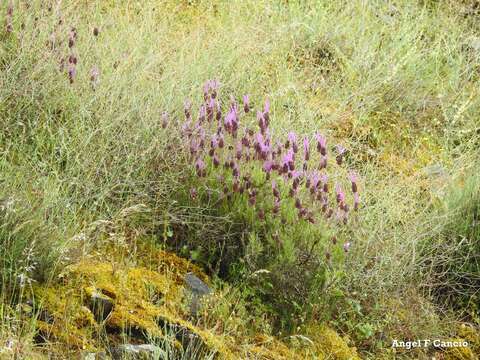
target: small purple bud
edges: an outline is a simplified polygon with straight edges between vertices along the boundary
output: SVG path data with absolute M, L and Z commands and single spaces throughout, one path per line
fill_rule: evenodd
M 304 146 L 304 158 L 306 162 L 309 161 L 310 157 L 309 142 L 308 138 L 306 137 L 305 136 L 303 144 Z M 306 163 L 305 164 L 306 166 Z
M 337 152 L 336 161 L 338 165 L 342 165 L 343 161 L 343 157 L 346 150 L 342 145 L 337 145 L 336 148 Z
M 280 204 L 278 200 L 276 199 L 274 203 L 274 205 L 272 209 L 272 213 L 275 215 L 277 215 L 280 211 Z
M 168 112 L 164 111 L 166 112 L 163 112 L 162 117 L 162 128 L 164 129 L 168 126 L 169 116 Z
M 337 203 L 342 204 L 344 203 L 345 199 L 345 195 L 339 184 L 337 184 L 335 185 L 336 197 Z
M 240 174 L 239 168 L 237 164 L 234 164 L 233 168 L 232 169 L 232 173 L 235 178 L 238 178 Z
M 273 165 L 273 161 L 269 160 L 265 161 L 263 165 L 263 169 L 266 173 L 270 173 L 272 171 Z
M 218 154 L 214 154 L 213 159 L 213 163 L 215 167 L 218 167 L 220 165 L 220 161 L 217 155 Z
M 309 212 L 307 215 L 307 219 L 311 224 L 315 224 L 316 222 L 316 221 L 312 212 Z
M 201 158 L 198 158 L 195 164 L 197 176 L 202 177 L 204 177 L 206 174 L 205 168 L 205 164 Z
M 301 209 L 302 205 L 301 204 L 300 199 L 296 198 L 295 201 L 295 206 L 297 209 Z
M 355 172 L 350 172 L 349 174 L 349 178 L 351 182 L 351 185 L 352 193 L 357 193 L 358 191 L 357 180 L 357 176 Z
M 350 242 L 346 242 L 345 244 L 344 242 L 343 248 L 345 253 L 348 253 L 351 246 L 351 243 Z
M 243 96 L 243 102 L 244 108 L 244 112 L 247 113 L 250 111 L 249 102 L 249 95 L 247 94 Z
M 318 133 L 315 136 L 317 140 L 317 151 L 321 153 L 321 155 L 325 156 L 326 154 L 326 138 L 322 135 Z
M 278 199 L 280 196 L 280 194 L 275 180 L 272 180 L 271 184 L 272 188 L 272 192 L 274 197 Z
M 68 63 L 70 64 L 77 65 L 77 57 L 75 55 L 71 54 L 70 56 L 69 54 Z
M 199 122 L 201 123 L 205 121 L 206 119 L 206 109 L 205 105 L 202 105 L 199 110 Z
M 319 168 L 321 169 L 325 169 L 327 166 L 327 157 L 326 155 L 322 155 L 320 161 Z
M 190 119 L 191 117 L 191 109 L 192 105 L 191 101 L 187 99 L 184 103 L 184 112 L 186 119 Z
M 71 84 L 73 84 L 74 80 L 76 76 L 76 67 L 72 64 L 70 64 L 68 71 L 68 75 L 70 83 Z
M 269 119 L 270 107 L 270 103 L 269 99 L 266 99 L 264 107 L 263 119 L 264 117 L 266 127 L 268 127 L 270 118 Z
M 258 212 L 258 218 L 262 221 L 266 220 L 265 219 L 265 213 L 263 209 L 260 209 Z
M 239 160 L 242 158 L 242 143 L 240 142 L 239 141 L 236 145 L 236 159 Z
M 295 151 L 296 143 L 296 134 L 293 132 L 289 132 L 287 136 L 287 143 L 292 145 L 294 153 L 296 153 L 298 151 L 298 147 L 297 146 L 297 151 Z
M 357 211 L 358 211 L 360 202 L 358 192 L 355 192 L 354 195 L 354 210 Z
M 195 200 L 196 199 L 198 194 L 196 189 L 195 188 L 191 188 L 190 191 L 190 195 L 191 199 Z

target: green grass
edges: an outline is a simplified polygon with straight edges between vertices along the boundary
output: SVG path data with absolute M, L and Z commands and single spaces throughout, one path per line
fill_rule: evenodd
M 394 5 L 381 1 L 152 1 L 139 2 L 94 1 L 63 4 L 60 10 L 54 1 L 37 1 L 27 10 L 23 1 L 14 1 L 14 33 L 0 32 L 0 196 L 2 200 L 0 238 L 1 298 L 4 304 L 13 305 L 19 273 L 38 281 L 48 280 L 63 264 L 76 261 L 79 235 L 88 234 L 80 253 L 88 251 L 98 238 L 89 230 L 96 221 L 117 219 L 122 210 L 143 203 L 157 215 L 132 225 L 140 232 L 155 232 L 166 216 L 173 225 L 196 221 L 195 214 L 177 206 L 173 194 L 187 172 L 183 157 L 167 146 L 177 147 L 177 133 L 160 129 L 161 113 L 168 110 L 180 119 L 185 98 L 199 102 L 203 81 L 213 78 L 221 80 L 223 95 L 249 93 L 257 103 L 268 97 L 272 102 L 272 127 L 279 133 L 292 129 L 301 132 L 321 131 L 349 148 L 347 162 L 361 174 L 363 210 L 358 223 L 342 231 L 342 236 L 351 238 L 353 248 L 345 264 L 345 279 L 338 288 L 339 310 L 330 317 L 355 340 L 365 355 L 374 357 L 390 346 L 386 337 L 451 333 L 454 321 L 466 310 L 463 302 L 441 322 L 446 305 L 434 296 L 438 277 L 437 261 L 445 265 L 448 273 L 463 265 L 449 262 L 438 248 L 445 247 L 454 254 L 459 243 L 450 244 L 449 238 L 470 238 L 469 258 L 478 259 L 477 233 L 469 232 L 467 222 L 452 220 L 451 212 L 461 207 L 467 212 L 461 218 L 476 217 L 478 197 L 455 195 L 463 186 L 456 180 L 467 174 L 478 183 L 479 79 L 480 51 L 472 45 L 479 38 L 478 15 L 463 16 L 472 4 L 450 1 L 435 2 L 401 1 Z M 69 26 L 76 26 L 79 36 L 73 51 L 78 57 L 78 75 L 71 86 L 65 73 L 59 72 L 59 59 L 69 55 L 66 39 Z M 394 313 L 387 299 L 400 297 L 410 294 L 403 304 L 419 315 L 400 320 Z M 427 176 L 422 168 L 439 163 L 447 176 Z M 100 82 L 93 91 L 89 78 L 92 66 L 100 69 Z M 63 40 L 52 50 L 45 46 L 54 30 L 56 41 Z M 320 311 L 328 308 L 328 299 L 318 299 Z M 92 33 L 95 26 L 101 30 L 97 38 Z M 458 279 L 447 274 L 447 278 L 456 284 Z M 216 223 L 204 224 L 207 231 Z

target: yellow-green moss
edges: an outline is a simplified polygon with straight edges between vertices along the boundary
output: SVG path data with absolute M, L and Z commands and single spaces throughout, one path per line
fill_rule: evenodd
M 324 325 L 309 328 L 309 337 L 313 342 L 317 353 L 322 354 L 324 358 L 328 359 L 343 360 L 360 360 L 356 350 L 354 347 L 349 347 L 346 340 L 330 328 Z
M 478 360 L 480 353 L 480 332 L 472 327 L 462 324 L 459 328 L 457 332 L 457 338 L 448 340 L 460 342 L 466 341 L 470 345 L 467 347 L 454 347 L 446 349 L 445 354 L 445 360 Z
M 208 283 L 208 278 L 199 268 L 185 260 L 166 252 L 142 245 L 142 252 L 145 256 L 138 256 L 137 266 L 127 266 L 117 254 L 109 258 L 110 262 L 106 262 L 99 256 L 93 256 L 68 267 L 64 270 L 56 284 L 49 287 L 34 287 L 35 301 L 40 303 L 48 317 L 38 321 L 37 328 L 41 335 L 71 348 L 92 350 L 103 346 L 99 335 L 107 333 L 108 342 L 120 341 L 118 333 L 133 331 L 138 334 L 144 333 L 149 337 L 168 339 L 162 324 L 195 334 L 200 338 L 205 347 L 217 353 L 218 358 L 227 359 L 246 358 L 272 360 L 280 359 L 291 360 L 310 358 L 317 359 L 329 358 L 341 360 L 358 359 L 355 349 L 349 348 L 345 341 L 332 330 L 326 327 L 320 327 L 314 331 L 311 345 L 298 347 L 282 342 L 275 338 L 263 334 L 250 338 L 245 334 L 225 334 L 217 329 L 203 328 L 190 323 L 183 302 L 183 279 L 186 272 L 193 272 Z M 89 307 L 93 293 L 113 303 L 113 310 L 101 324 L 97 323 Z M 178 341 L 174 340 L 174 346 L 180 346 Z
M 157 260 L 155 268 L 162 269 L 162 273 L 142 267 L 127 267 L 119 262 L 101 262 L 94 258 L 67 267 L 60 276 L 60 281 L 52 287 L 36 287 L 34 291 L 36 299 L 49 317 L 48 322 L 39 320 L 37 327 L 42 336 L 79 349 L 94 349 L 98 344 L 94 335 L 98 332 L 100 325 L 96 323 L 92 312 L 86 307 L 94 293 L 113 302 L 113 309 L 105 320 L 106 328 L 120 332 L 134 330 L 152 337 L 164 337 L 163 330 L 159 325 L 159 318 L 168 324 L 175 324 L 200 337 L 204 344 L 225 358 L 231 358 L 230 351 L 218 338 L 207 331 L 198 328 L 183 318 L 182 296 L 183 292 L 179 284 L 187 271 L 193 271 L 203 278 L 208 279 L 199 269 L 172 254 L 161 251 L 150 252 L 149 266 L 154 265 L 152 258 Z

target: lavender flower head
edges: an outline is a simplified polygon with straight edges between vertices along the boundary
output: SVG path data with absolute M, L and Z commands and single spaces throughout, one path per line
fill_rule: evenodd
M 295 132 L 289 132 L 287 136 L 287 142 L 292 145 L 293 152 L 296 153 L 298 152 L 298 148 L 296 136 Z M 288 147 L 287 145 L 286 147 Z
M 310 154 L 309 141 L 307 137 L 304 137 L 303 145 L 304 147 L 304 158 L 306 162 L 309 161 L 310 157 Z
M 249 95 L 247 94 L 243 96 L 243 100 L 244 110 L 245 113 L 249 113 L 250 109 L 249 102 Z
M 342 165 L 343 161 L 343 157 L 346 151 L 345 147 L 344 147 L 340 144 L 336 146 L 337 153 L 336 160 L 336 161 L 338 165 Z
M 357 177 L 356 173 L 354 172 L 350 172 L 349 175 L 349 180 L 351 181 L 351 185 L 352 193 L 354 193 L 354 194 L 358 192 Z
M 321 155 L 324 156 L 326 155 L 326 149 L 327 151 L 326 144 L 326 138 L 322 135 L 318 133 L 315 135 L 317 142 L 317 151 L 320 152 Z

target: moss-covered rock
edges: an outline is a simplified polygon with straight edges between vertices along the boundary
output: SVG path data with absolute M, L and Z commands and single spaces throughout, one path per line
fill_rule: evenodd
M 128 266 L 120 260 L 123 256 L 111 256 L 108 262 L 98 256 L 93 256 L 67 267 L 60 275 L 55 283 L 48 286 L 37 285 L 34 289 L 34 301 L 37 309 L 41 308 L 42 315 L 37 322 L 38 335 L 37 339 L 41 341 L 54 341 L 68 349 L 94 351 L 114 346 L 123 341 L 169 343 L 169 347 L 184 353 L 194 347 L 197 354 L 210 354 L 215 353 L 217 358 L 228 359 L 248 358 L 257 359 L 318 359 L 329 358 L 341 360 L 358 359 L 355 349 L 349 348 L 345 341 L 332 330 L 324 326 L 316 328 L 308 346 L 296 346 L 292 343 L 285 343 L 271 336 L 262 334 L 254 336 L 226 333 L 215 326 L 213 328 L 192 323 L 189 312 L 184 301 L 184 278 L 186 273 L 192 272 L 208 284 L 210 280 L 200 269 L 187 261 L 167 252 L 150 247 L 141 249 L 149 256 L 138 257 L 137 264 Z M 95 304 L 99 300 L 108 306 L 107 311 L 99 311 Z

